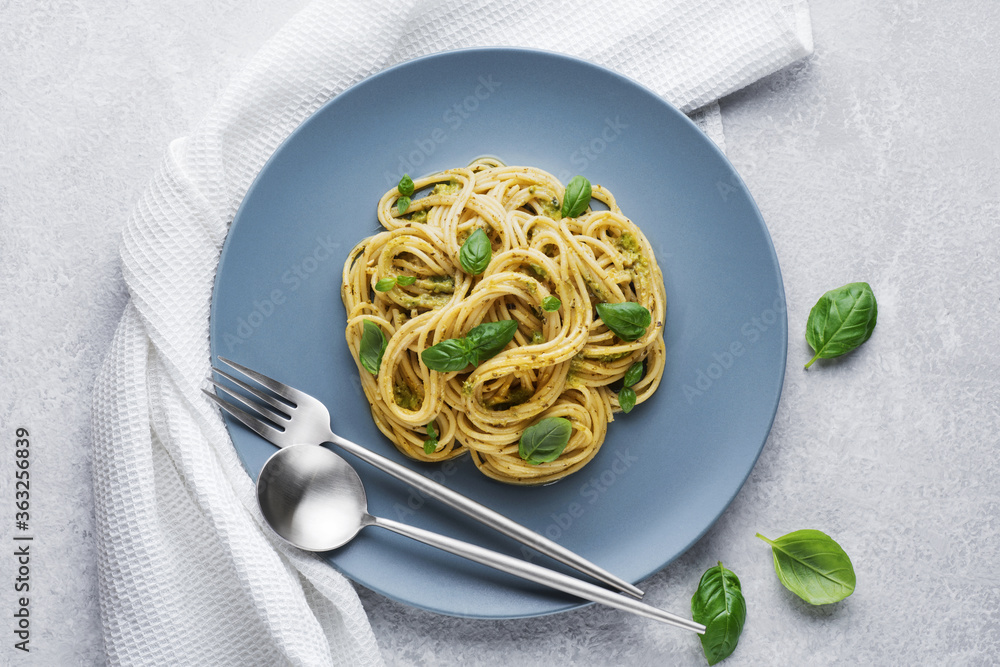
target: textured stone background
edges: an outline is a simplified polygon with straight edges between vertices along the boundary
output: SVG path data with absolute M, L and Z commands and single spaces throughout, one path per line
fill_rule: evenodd
M 753 193 L 768 224 L 781 262 L 789 306 L 790 348 L 784 391 L 772 434 L 754 471 L 729 510 L 692 550 L 644 584 L 648 601 L 683 611 L 703 569 L 721 559 L 741 576 L 750 612 L 742 642 L 727 665 L 924 664 L 993 665 L 1000 650 L 1000 398 L 998 328 L 1000 305 L 1000 67 L 1000 6 L 990 0 L 962 3 L 874 0 L 811 0 L 816 49 L 814 57 L 722 101 L 728 153 Z M 0 2 L 0 330 L 0 440 L 7 451 L 17 425 L 31 428 L 33 447 L 33 653 L 26 659 L 11 648 L 10 620 L 0 624 L 0 664 L 91 665 L 103 662 L 96 594 L 90 466 L 89 391 L 126 299 L 116 258 L 119 229 L 170 140 L 190 131 L 234 73 L 303 1 L 204 2 Z M 489 622 L 436 616 L 360 591 L 388 664 L 704 664 L 697 639 L 669 628 L 595 607 L 539 619 Z M 773 575 L 768 549 L 753 536 L 757 530 L 773 537 L 801 527 L 817 527 L 836 537 L 853 558 L 859 581 L 857 593 L 840 604 L 812 609 L 784 590 Z M 880 303 L 879 328 L 863 349 L 841 360 L 800 369 L 811 354 L 801 335 L 809 309 L 823 291 L 856 279 L 871 282 Z M 14 609 L 12 585 L 0 581 L 0 614 Z M 0 474 L 0 500 L 13 498 L 11 474 Z M 9 544 L 12 527 L 0 520 L 0 543 Z M 0 471 L 10 471 L 13 457 L 0 453 Z

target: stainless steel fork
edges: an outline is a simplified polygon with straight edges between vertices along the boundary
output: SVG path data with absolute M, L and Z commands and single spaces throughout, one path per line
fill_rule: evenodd
M 257 434 L 279 447 L 301 444 L 315 444 L 332 443 L 358 458 L 492 528 L 534 549 L 636 598 L 642 598 L 643 591 L 570 550 L 479 503 L 412 470 L 335 434 L 330 427 L 330 414 L 322 402 L 308 394 L 220 356 L 220 360 L 241 374 L 246 380 L 218 368 L 212 370 L 258 400 L 252 400 L 212 378 L 208 379 L 228 401 L 203 388 L 204 393 L 221 408 Z

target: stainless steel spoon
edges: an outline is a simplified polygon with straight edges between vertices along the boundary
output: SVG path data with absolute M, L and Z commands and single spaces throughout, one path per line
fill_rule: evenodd
M 257 483 L 257 498 L 264 518 L 277 534 L 292 545 L 308 551 L 328 551 L 347 544 L 366 526 L 378 526 L 451 553 L 522 578 L 589 600 L 702 634 L 706 631 L 702 625 L 573 577 L 503 554 L 433 532 L 369 514 L 365 491 L 361 480 L 353 468 L 336 453 L 324 447 L 308 445 L 294 445 L 275 452 L 262 467 Z

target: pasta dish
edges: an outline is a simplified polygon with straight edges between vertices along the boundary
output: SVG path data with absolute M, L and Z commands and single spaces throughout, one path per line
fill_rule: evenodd
M 578 176 L 565 186 L 547 171 L 483 158 L 469 165 L 411 180 L 407 175 L 378 202 L 377 214 L 384 230 L 359 242 L 350 253 L 343 269 L 342 297 L 347 313 L 346 337 L 377 427 L 407 456 L 422 461 L 445 461 L 468 452 L 477 468 L 491 478 L 510 484 L 543 484 L 579 471 L 598 453 L 613 417 L 648 399 L 658 387 L 664 366 L 665 291 L 661 272 L 646 236 L 620 211 L 611 192 Z

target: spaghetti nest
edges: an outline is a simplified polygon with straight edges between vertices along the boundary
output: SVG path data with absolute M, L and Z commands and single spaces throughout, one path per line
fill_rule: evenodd
M 359 368 L 362 385 L 378 428 L 407 456 L 422 461 L 445 461 L 469 451 L 477 468 L 489 477 L 511 484 L 542 484 L 579 471 L 599 451 L 614 413 L 621 410 L 617 394 L 627 370 L 640 361 L 644 366 L 643 378 L 631 386 L 638 404 L 655 392 L 663 372 L 665 295 L 662 276 L 647 238 L 619 209 L 610 191 L 594 185 L 590 196 L 607 207 L 591 204 L 577 217 L 561 217 L 564 186 L 548 172 L 528 167 L 506 166 L 493 159 L 481 159 L 464 168 L 445 171 L 416 180 L 411 202 L 394 187 L 378 203 L 378 218 L 385 230 L 360 242 L 350 254 L 343 271 L 342 297 L 348 314 L 346 339 Z M 513 339 L 496 355 L 456 371 L 439 372 L 422 363 L 421 352 L 445 340 L 461 338 L 481 323 L 516 321 Z M 568 442 L 553 461 L 528 462 L 518 444 L 527 428 L 553 416 L 567 419 L 572 427 Z M 638 303 L 650 312 L 650 324 L 636 340 L 623 340 L 598 317 L 597 304 Z M 464 243 L 479 228 L 489 237 L 491 258 L 482 274 L 466 272 L 459 257 Z M 366 319 L 384 334 L 384 349 L 375 374 L 362 363 Z

